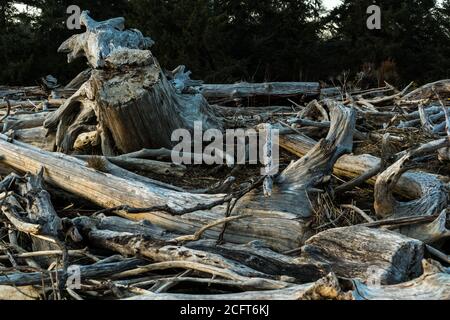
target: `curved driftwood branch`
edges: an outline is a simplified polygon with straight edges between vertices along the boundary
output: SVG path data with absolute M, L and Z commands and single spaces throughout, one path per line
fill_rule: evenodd
M 435 92 L 436 90 L 439 94 L 440 93 L 450 92 L 450 79 L 444 79 L 446 80 L 441 80 L 436 82 L 427 84 L 415 90 L 404 96 L 403 95 L 402 101 L 415 100 L 420 100 L 434 97 L 435 96 Z
M 448 194 L 445 184 L 439 180 L 436 176 L 419 172 L 411 172 L 409 177 L 413 177 L 416 199 L 408 202 L 401 202 L 395 199 L 394 194 L 394 189 L 401 176 L 411 168 L 411 163 L 415 157 L 425 154 L 437 151 L 450 142 L 446 139 L 437 141 L 433 141 L 407 153 L 395 163 L 378 176 L 375 186 L 375 202 L 374 206 L 378 216 L 385 217 L 391 216 L 394 218 L 413 216 L 432 215 L 437 214 L 447 207 L 448 199 Z

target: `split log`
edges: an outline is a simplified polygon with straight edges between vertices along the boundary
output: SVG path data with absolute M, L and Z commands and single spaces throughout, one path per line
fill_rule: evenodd
M 437 264 L 424 261 L 424 273 L 421 277 L 405 283 L 389 286 L 383 286 L 379 287 L 375 286 L 368 286 L 358 281 L 353 281 L 355 289 L 353 292 L 353 297 L 357 300 L 450 300 L 450 273 L 440 266 L 434 266 Z
M 370 281 L 386 284 L 394 284 L 404 282 L 420 275 L 422 271 L 421 262 L 424 256 L 424 246 L 422 242 L 398 234 L 391 231 L 386 231 L 356 226 L 355 227 L 339 228 L 325 231 L 308 240 L 302 250 L 301 260 L 329 265 L 331 269 L 337 276 L 347 278 L 358 278 L 365 282 Z

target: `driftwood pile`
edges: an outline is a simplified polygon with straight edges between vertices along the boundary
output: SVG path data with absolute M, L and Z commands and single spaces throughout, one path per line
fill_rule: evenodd
M 183 65 L 172 71 L 164 71 L 148 49 L 155 43 L 138 31 L 125 29 L 122 17 L 96 23 L 85 11 L 81 18 L 87 32 L 70 37 L 60 48 L 70 59 L 86 57 L 90 67 L 65 87 L 59 86 L 53 77 L 46 77 L 41 87 L 0 87 L 3 132 L 0 136 L 0 153 L 2 164 L 0 231 L 0 299 L 124 299 L 147 300 L 185 299 L 450 299 L 449 220 L 450 144 L 450 80 L 443 80 L 414 89 L 412 84 L 400 92 L 392 86 L 363 91 L 346 88 L 322 88 L 316 83 L 282 83 L 211 85 L 192 80 Z M 203 124 L 203 129 L 255 128 L 268 127 L 279 130 L 280 164 L 283 170 L 274 177 L 261 177 L 258 165 L 180 165 L 171 162 L 172 132 L 180 127 L 193 131 L 196 120 Z M 195 152 L 184 156 L 195 158 Z

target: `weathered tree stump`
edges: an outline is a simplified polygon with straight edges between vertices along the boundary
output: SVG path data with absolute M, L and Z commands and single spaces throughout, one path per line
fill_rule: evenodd
M 124 30 L 122 17 L 102 22 L 95 22 L 84 12 L 82 16 L 82 24 L 88 29 L 84 34 L 74 36 L 61 45 L 60 52 L 68 52 L 69 61 L 84 55 L 93 69 L 89 78 L 72 97 L 68 99 L 58 111 L 48 118 L 44 125 L 51 131 L 56 131 L 56 143 L 58 151 L 69 153 L 73 151 L 75 141 L 80 134 L 97 130 L 101 138 L 102 153 L 107 156 L 119 153 L 127 153 L 147 148 L 153 149 L 164 147 L 169 148 L 175 146 L 171 139 L 172 133 L 177 129 L 193 130 L 195 122 L 201 122 L 203 130 L 214 129 L 222 130 L 221 120 L 215 115 L 202 94 L 187 94 L 177 93 L 176 88 L 169 82 L 157 61 L 147 49 L 153 41 L 143 37 L 141 33 L 135 30 Z

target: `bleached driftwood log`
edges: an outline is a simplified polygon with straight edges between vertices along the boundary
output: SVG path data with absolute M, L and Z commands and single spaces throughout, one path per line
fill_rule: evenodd
M 306 96 L 320 96 L 320 84 L 313 82 L 288 82 L 266 83 L 252 83 L 240 82 L 242 83 L 230 84 L 204 84 L 195 88 L 205 97 L 210 99 L 213 98 L 228 98 L 232 99 L 237 98 L 243 98 L 257 96 L 271 96 L 286 97 L 303 95 Z
M 206 300 L 218 300 L 222 301 L 245 300 L 249 301 L 252 300 L 352 300 L 351 294 L 345 293 L 343 292 L 335 275 L 331 274 L 326 277 L 314 283 L 312 283 L 301 285 L 279 290 L 274 290 L 253 292 L 249 292 L 230 294 L 204 295 L 174 294 L 158 294 L 135 296 L 126 300 L 139 300 L 143 301 L 148 300 Z
M 424 246 L 422 242 L 398 234 L 394 232 L 355 226 L 356 227 L 338 228 L 325 231 L 308 240 L 302 250 L 301 259 L 310 262 L 315 262 L 331 266 L 331 270 L 339 276 L 346 278 L 358 278 L 365 282 L 370 281 L 386 284 L 394 284 L 407 281 L 416 276 L 420 275 L 422 271 L 421 264 L 424 254 Z
M 280 251 L 298 248 L 309 236 L 309 223 L 313 211 L 314 201 L 310 202 L 306 193 L 319 184 L 325 183 L 334 163 L 338 157 L 351 148 L 352 136 L 355 118 L 352 110 L 337 104 L 333 104 L 331 129 L 327 139 L 323 140 L 311 153 L 311 159 L 301 159 L 288 168 L 275 182 L 273 196 L 264 200 L 265 207 L 255 201 L 264 197 L 261 189 L 239 201 L 235 213 L 240 214 L 251 211 L 253 217 L 230 223 L 225 234 L 225 240 L 234 243 L 246 243 L 256 240 L 263 240 L 271 247 Z M 42 164 L 45 164 L 45 177 L 47 181 L 65 190 L 92 201 L 97 204 L 108 208 L 126 205 L 136 208 L 162 207 L 167 206 L 175 209 L 192 208 L 200 204 L 214 203 L 223 199 L 224 195 L 204 195 L 173 191 L 154 183 L 147 183 L 139 179 L 132 178 L 129 174 L 118 177 L 87 168 L 85 163 L 61 154 L 48 153 L 19 142 L 9 143 L 3 135 L 0 139 L 0 152 L 4 157 L 4 162 L 20 170 L 37 172 Z M 160 211 L 146 212 L 135 214 L 119 213 L 123 216 L 138 220 L 146 219 L 168 230 L 176 230 L 181 233 L 192 234 L 205 225 L 224 217 L 226 211 L 226 205 L 215 207 L 207 212 L 201 210 L 180 216 L 176 216 Z M 205 236 L 217 239 L 223 228 L 218 226 L 206 232 Z M 313 168 L 317 170 L 303 176 L 298 173 L 306 173 Z M 291 191 L 306 192 L 299 197 Z

